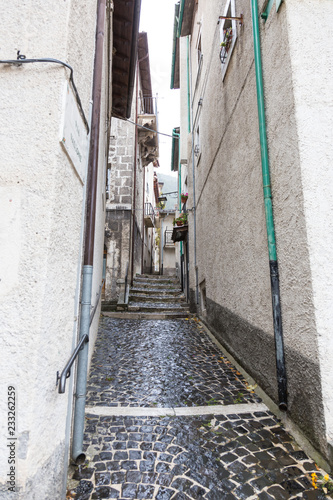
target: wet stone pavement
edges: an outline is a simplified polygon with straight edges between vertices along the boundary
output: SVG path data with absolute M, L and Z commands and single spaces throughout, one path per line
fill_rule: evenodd
M 202 333 L 202 327 L 197 327 L 194 321 L 178 320 L 128 320 L 103 318 L 100 323 L 100 328 L 87 389 L 87 405 L 105 406 L 176 407 L 218 404 L 231 404 L 261 401 L 255 394 L 247 391 L 241 373 L 237 374 L 231 364 L 207 335 Z
M 325 474 L 298 446 L 226 357 L 210 338 L 198 320 L 146 320 L 102 318 L 88 382 L 84 450 L 88 457 L 84 465 L 71 468 L 67 498 L 86 500 L 105 498 L 175 500 L 200 499 L 216 500 L 229 499 L 322 499 L 327 497 L 322 488 Z

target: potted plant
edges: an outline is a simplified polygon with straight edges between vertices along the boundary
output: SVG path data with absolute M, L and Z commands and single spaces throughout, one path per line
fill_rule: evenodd
M 220 50 L 220 59 L 223 65 L 225 63 L 227 56 L 229 50 L 231 45 L 233 36 L 232 29 L 231 27 L 224 30 L 223 29 L 224 35 L 223 41 L 220 45 L 221 49 Z
M 186 213 L 182 213 L 179 217 L 178 219 L 179 223 L 179 225 L 177 221 L 177 225 L 181 226 L 187 224 L 187 215 Z
M 188 193 L 181 193 L 181 201 L 183 204 L 186 203 L 186 202 L 188 198 Z

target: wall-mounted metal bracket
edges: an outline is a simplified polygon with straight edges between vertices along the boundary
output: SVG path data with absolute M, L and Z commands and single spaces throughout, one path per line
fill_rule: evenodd
M 274 2 L 275 1 L 276 1 L 276 12 L 278 12 L 283 0 L 272 0 L 268 0 L 265 10 L 260 16 L 265 22 L 266 22 Z
M 242 27 L 243 23 L 243 14 L 241 14 L 240 17 L 221 16 L 219 16 L 219 21 L 220 19 L 229 20 L 234 20 L 239 21 L 239 23 Z

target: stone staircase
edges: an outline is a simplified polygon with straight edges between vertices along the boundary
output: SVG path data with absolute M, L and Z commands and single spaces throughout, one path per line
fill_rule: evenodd
M 169 319 L 187 317 L 189 313 L 189 307 L 182 292 L 179 281 L 175 276 L 164 276 L 144 274 L 136 276 L 133 282 L 133 286 L 130 290 L 127 311 L 110 313 L 104 312 L 105 315 L 114 317 L 133 318 Z

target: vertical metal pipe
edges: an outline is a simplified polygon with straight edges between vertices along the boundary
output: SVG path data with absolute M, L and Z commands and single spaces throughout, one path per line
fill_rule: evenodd
M 191 98 L 190 93 L 190 77 L 189 58 L 189 51 L 190 43 L 189 36 L 187 36 L 187 86 L 188 106 L 188 131 L 190 134 L 191 130 L 191 107 L 190 102 Z
M 85 402 L 86 394 L 87 372 L 89 347 L 88 343 L 85 343 L 83 348 L 78 355 L 77 376 L 75 398 L 75 406 L 73 430 L 72 455 L 73 460 L 79 464 L 84 462 L 85 458 L 85 454 L 82 450 L 85 418 Z M 80 327 L 80 340 L 84 334 L 89 334 L 90 320 L 91 298 L 92 281 L 93 271 L 93 266 L 84 266 L 83 269 L 82 296 L 81 304 Z
M 279 409 L 287 411 L 287 379 L 284 354 L 284 349 L 280 300 L 279 279 L 273 212 L 272 201 L 269 162 L 267 140 L 263 81 L 260 38 L 258 15 L 258 4 L 257 0 L 251 0 L 251 6 L 253 27 L 254 49 L 258 109 L 260 142 L 264 199 L 270 268 L 271 289 L 272 297 L 273 321 L 275 344 L 277 380 L 278 387 Z
M 137 154 L 138 132 L 138 128 L 135 124 L 135 134 L 134 154 L 133 169 L 134 167 L 133 178 L 133 186 L 132 209 L 132 215 L 131 248 L 132 259 L 131 260 L 131 286 L 133 286 L 134 274 L 134 255 L 135 247 L 134 242 L 135 214 L 136 192 L 137 165 Z M 138 121 L 138 64 L 137 62 L 136 81 L 136 93 L 135 97 L 136 101 L 135 123 L 136 125 Z
M 194 134 L 193 111 L 193 99 L 192 76 L 192 66 L 191 59 L 189 53 L 189 69 L 190 89 L 191 111 L 192 145 L 192 170 L 193 192 L 193 216 L 194 238 L 194 262 L 196 281 L 196 304 L 199 304 L 198 281 L 197 253 L 196 236 L 196 197 L 195 174 L 195 170 L 194 147 Z
M 161 234 L 160 238 L 161 244 L 161 274 L 163 275 L 163 261 L 164 253 L 163 255 L 164 247 L 164 242 L 163 223 L 163 219 L 162 217 L 161 226 Z
M 143 167 L 143 194 L 142 219 L 142 246 L 141 265 L 141 272 L 143 275 L 144 269 L 144 262 L 145 242 L 145 232 L 146 234 L 145 228 L 145 224 L 144 220 L 145 214 L 145 181 L 146 183 L 145 174 L 145 167 Z
M 92 130 L 91 128 L 89 157 L 88 170 L 88 187 L 87 206 L 86 225 L 85 246 L 84 265 L 93 265 L 95 232 L 95 222 L 96 206 L 97 190 L 98 168 L 99 145 L 100 123 L 100 111 L 101 105 L 102 83 L 103 55 L 104 39 L 104 34 L 106 7 L 106 0 L 98 0 L 96 36 L 93 87 Z
M 99 143 L 100 119 L 102 84 L 103 53 L 104 41 L 104 33 L 106 9 L 106 0 L 98 0 L 96 28 L 95 53 L 93 80 L 93 99 L 89 157 L 88 164 L 87 197 L 85 243 L 82 289 L 82 300 L 80 322 L 80 340 L 85 334 L 89 335 L 92 282 L 94 251 L 96 207 L 97 191 Z M 74 419 L 73 429 L 72 457 L 76 463 L 82 463 L 85 459 L 85 455 L 82 450 L 83 442 L 85 407 L 87 373 L 88 359 L 88 344 L 86 344 L 78 356 Z

